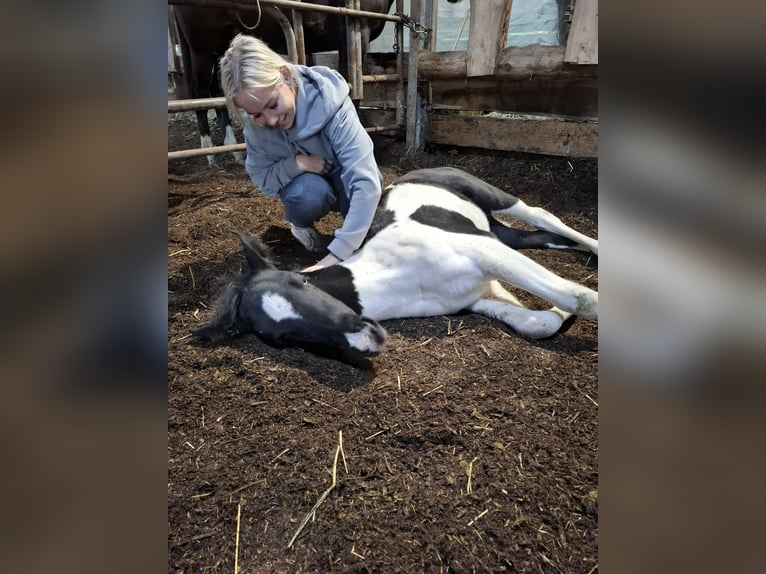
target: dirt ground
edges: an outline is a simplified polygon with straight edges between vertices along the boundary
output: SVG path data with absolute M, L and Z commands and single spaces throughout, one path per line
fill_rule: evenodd
M 278 201 L 257 193 L 240 164 L 219 155 L 217 168 L 208 168 L 205 157 L 168 162 L 169 405 L 168 410 L 168 572 L 234 572 L 253 573 L 357 572 L 382 573 L 442 573 L 497 572 L 589 573 L 597 571 L 598 517 L 598 455 L 597 322 L 578 319 L 567 331 L 545 341 L 524 340 L 494 320 L 473 314 L 384 321 L 391 340 L 385 353 L 373 359 L 373 371 L 363 371 L 297 350 L 275 350 L 251 335 L 219 347 L 197 341 L 188 332 L 211 317 L 221 275 L 238 271 L 242 262 L 233 227 L 258 236 L 270 246 L 278 265 L 296 267 L 318 260 L 293 240 Z M 578 230 L 597 238 L 597 161 L 438 147 L 409 160 L 402 142 L 378 136 L 375 152 L 386 183 L 413 168 L 454 165 L 553 213 Z M 527 252 L 533 258 L 563 276 L 598 289 L 597 259 L 581 253 Z M 193 114 L 168 116 L 169 150 L 199 146 Z M 330 215 L 318 227 L 330 234 L 339 221 Z M 525 303 L 542 309 L 545 303 L 519 292 Z

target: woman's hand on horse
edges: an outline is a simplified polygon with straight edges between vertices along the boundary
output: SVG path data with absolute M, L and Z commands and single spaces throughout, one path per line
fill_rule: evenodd
M 321 175 L 325 175 L 331 171 L 332 167 L 332 163 L 315 154 L 306 155 L 302 154 L 303 155 L 296 155 L 296 161 L 300 170 L 303 172 L 308 172 Z
M 334 265 L 342 261 L 331 253 L 330 253 L 315 264 L 306 268 L 301 271 L 306 272 L 316 271 L 320 269 Z

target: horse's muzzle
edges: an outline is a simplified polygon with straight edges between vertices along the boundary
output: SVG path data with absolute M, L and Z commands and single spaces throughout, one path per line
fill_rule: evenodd
M 387 340 L 388 336 L 384 329 L 378 322 L 371 318 L 362 316 L 360 319 L 360 328 L 353 332 L 343 333 L 351 348 L 356 350 L 365 355 L 376 355 L 382 351 Z

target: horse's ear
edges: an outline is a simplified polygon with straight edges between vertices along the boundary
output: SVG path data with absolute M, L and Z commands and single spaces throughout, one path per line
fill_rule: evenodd
M 257 271 L 265 269 L 273 269 L 274 265 L 268 260 L 265 247 L 245 234 L 237 230 L 232 231 L 239 238 L 242 245 L 244 255 L 251 271 Z

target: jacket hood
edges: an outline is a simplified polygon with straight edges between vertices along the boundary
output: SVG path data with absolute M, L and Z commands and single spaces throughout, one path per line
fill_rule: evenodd
M 296 117 L 294 125 L 295 131 L 290 130 L 290 139 L 299 140 L 312 136 L 321 131 L 330 119 L 334 117 L 349 93 L 349 88 L 346 80 L 336 71 L 330 68 L 322 66 L 307 67 L 303 66 L 293 66 L 299 76 L 298 81 L 298 92 L 296 98 Z

